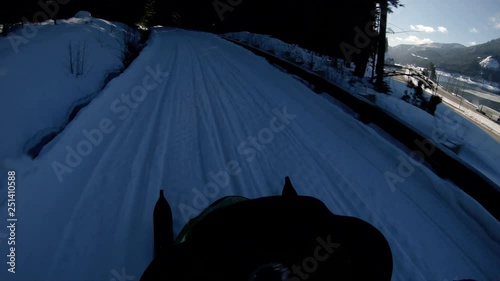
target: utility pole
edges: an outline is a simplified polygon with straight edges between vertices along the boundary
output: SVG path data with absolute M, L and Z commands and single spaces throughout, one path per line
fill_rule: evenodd
M 439 90 L 439 83 L 440 77 L 437 73 L 436 75 L 437 77 L 436 81 L 436 85 L 434 91 L 434 95 L 438 94 Z
M 378 51 L 376 71 L 377 78 L 376 82 L 376 86 L 381 88 L 383 86 L 384 78 L 385 55 L 386 49 L 386 36 L 387 28 L 388 6 L 388 0 L 384 0 L 380 2 L 380 10 L 381 10 L 379 26 L 379 34 Z

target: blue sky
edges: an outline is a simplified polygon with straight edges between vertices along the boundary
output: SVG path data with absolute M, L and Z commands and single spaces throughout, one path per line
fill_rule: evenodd
M 396 34 L 388 34 L 389 44 L 393 46 L 400 44 L 414 44 L 435 42 L 446 43 L 460 43 L 467 46 L 484 43 L 493 39 L 500 38 L 500 0 L 477 0 L 473 1 L 441 0 L 400 0 L 405 7 L 395 9 L 393 13 L 389 15 L 388 22 L 388 28 L 391 28 Z M 411 31 L 407 33 L 397 33 L 404 31 Z

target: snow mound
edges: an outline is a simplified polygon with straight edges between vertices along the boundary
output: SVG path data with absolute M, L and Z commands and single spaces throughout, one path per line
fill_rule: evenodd
M 489 69 L 498 70 L 500 69 L 500 65 L 498 61 L 491 56 L 488 56 L 488 57 L 479 62 L 480 66 L 483 68 Z
M 30 40 L 19 40 L 25 31 L 21 28 L 0 39 L 0 91 L 1 95 L 0 112 L 0 128 L 2 132 L 10 132 L 3 137 L 0 152 L 0 170 L 6 166 L 2 165 L 22 156 L 45 136 L 52 132 L 57 132 L 69 118 L 72 108 L 86 99 L 97 94 L 101 89 L 108 74 L 124 67 L 120 58 L 123 47 L 122 39 L 127 30 L 122 25 L 90 17 L 89 12 L 78 12 L 75 19 L 59 20 L 57 25 L 37 25 L 25 24 L 23 28 L 35 34 Z M 82 76 L 70 70 L 69 63 L 70 44 L 74 48 L 83 52 L 82 60 L 73 60 L 74 64 L 81 63 Z
M 80 11 L 75 14 L 74 18 L 82 18 L 80 19 L 89 18 L 91 17 L 91 13 L 86 11 Z

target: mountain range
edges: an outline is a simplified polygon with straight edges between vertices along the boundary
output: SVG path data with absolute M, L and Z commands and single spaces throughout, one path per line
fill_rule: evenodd
M 499 65 L 500 59 L 500 38 L 485 43 L 468 47 L 461 44 L 455 43 L 434 43 L 415 45 L 402 44 L 389 48 L 387 57 L 393 59 L 396 64 L 411 64 L 422 67 L 428 67 L 431 62 L 435 64 L 437 69 L 443 71 L 451 73 L 486 79 L 490 81 L 500 82 L 500 69 Z

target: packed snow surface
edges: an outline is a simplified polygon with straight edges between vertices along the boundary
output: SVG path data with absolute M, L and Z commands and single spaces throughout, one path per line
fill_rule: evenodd
M 173 212 L 175 235 L 179 232 L 188 219 L 194 216 L 210 203 L 223 196 L 238 195 L 254 198 L 280 194 L 285 176 L 290 176 L 299 194 L 313 196 L 322 200 L 334 214 L 360 217 L 380 229 L 390 243 L 394 258 L 394 280 L 448 280 L 472 278 L 479 280 L 494 280 L 500 278 L 500 224 L 476 202 L 451 183 L 440 178 L 427 168 L 409 160 L 404 152 L 337 106 L 328 102 L 291 76 L 244 49 L 211 34 L 158 27 L 141 54 L 123 74 L 111 82 L 36 159 L 11 168 L 17 171 L 16 275 L 1 269 L 0 280 L 133 280 L 138 280 L 153 257 L 152 213 L 160 188 L 164 190 Z M 388 182 L 388 176 L 403 178 L 403 183 Z M 2 253 L 0 263 L 6 268 L 6 255 Z M 0 219 L 5 223 L 7 212 L 1 211 Z M 6 253 L 7 245 L 2 241 L 0 251 Z M 2 199 L 0 207 L 6 211 L 6 202 Z M 0 191 L 6 195 L 5 184 Z

